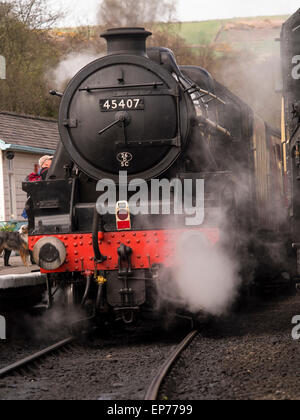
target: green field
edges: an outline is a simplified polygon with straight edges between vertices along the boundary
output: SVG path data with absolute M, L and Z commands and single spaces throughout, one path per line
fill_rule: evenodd
M 181 23 L 179 33 L 187 42 L 189 44 L 200 44 L 212 41 L 215 37 L 217 33 L 225 21 L 221 20 L 217 20 L 215 21 L 191 22 L 187 22 Z
M 179 34 L 186 40 L 188 44 L 200 44 L 204 42 L 208 43 L 212 42 L 215 38 L 222 25 L 226 25 L 228 23 L 235 23 L 241 21 L 250 23 L 258 20 L 261 21 L 266 20 L 270 21 L 279 20 L 286 21 L 290 16 L 261 16 L 259 17 L 243 18 L 239 18 L 220 20 L 216 20 L 193 22 L 184 22 L 180 24 Z

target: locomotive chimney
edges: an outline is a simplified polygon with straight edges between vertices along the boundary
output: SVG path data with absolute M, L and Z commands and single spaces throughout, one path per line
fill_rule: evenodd
M 143 56 L 147 57 L 146 48 L 146 40 L 152 33 L 147 31 L 143 28 L 135 27 L 137 28 L 118 28 L 108 29 L 105 33 L 101 34 L 101 37 L 105 38 L 107 42 L 107 55 L 118 54 L 126 54 Z

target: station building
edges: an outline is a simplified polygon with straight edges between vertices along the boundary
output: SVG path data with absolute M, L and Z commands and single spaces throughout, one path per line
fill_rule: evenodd
M 58 124 L 56 120 L 23 115 L 6 112 L 0 112 L 0 222 L 19 221 L 24 221 L 22 214 L 27 197 L 22 190 L 22 183 L 30 173 L 37 172 L 39 168 L 38 163 L 39 159 L 44 155 L 53 155 L 59 140 Z

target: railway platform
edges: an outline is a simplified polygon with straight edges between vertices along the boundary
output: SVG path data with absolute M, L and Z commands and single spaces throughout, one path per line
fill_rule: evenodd
M 31 265 L 30 263 L 29 267 L 25 267 L 20 257 L 18 256 L 12 256 L 11 258 L 10 256 L 10 261 L 11 267 L 4 267 L 4 263 L 3 258 L 0 258 L 0 279 L 2 276 L 9 275 L 24 274 L 28 274 L 32 272 L 33 271 L 39 271 L 39 267 L 36 265 Z
M 0 259 L 0 310 L 9 309 L 25 306 L 29 303 L 38 303 L 40 300 L 44 290 L 46 289 L 46 276 L 40 272 L 39 266 L 31 265 L 29 267 L 25 267 L 22 262 L 20 257 L 11 257 L 10 260 L 11 267 L 4 267 L 3 259 Z

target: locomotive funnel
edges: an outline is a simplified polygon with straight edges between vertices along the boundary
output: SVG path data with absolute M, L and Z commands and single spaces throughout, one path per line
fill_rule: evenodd
M 101 34 L 101 37 L 105 38 L 107 42 L 107 55 L 118 54 L 124 54 L 137 55 L 147 57 L 146 48 L 146 39 L 153 34 L 147 31 L 143 28 L 137 28 L 118 28 L 108 29 L 105 33 Z

